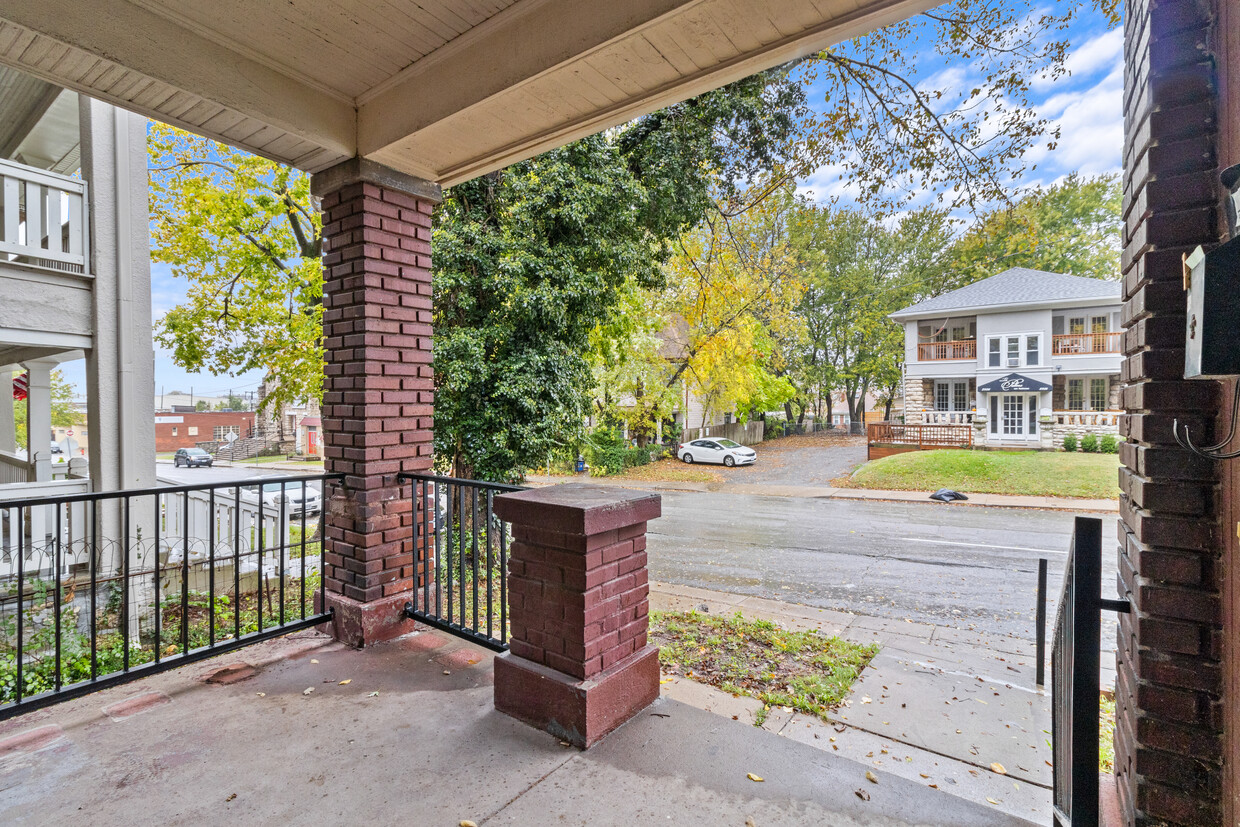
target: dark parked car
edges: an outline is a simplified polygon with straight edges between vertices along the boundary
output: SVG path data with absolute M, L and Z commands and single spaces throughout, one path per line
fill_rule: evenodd
M 183 448 L 177 450 L 174 456 L 174 466 L 179 467 L 183 465 L 187 467 L 202 466 L 210 467 L 213 462 L 213 457 L 203 449 L 197 448 Z

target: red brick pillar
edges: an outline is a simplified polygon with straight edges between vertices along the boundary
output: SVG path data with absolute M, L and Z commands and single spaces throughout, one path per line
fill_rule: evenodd
M 1183 379 L 1187 315 L 1181 263 L 1183 254 L 1220 240 L 1217 210 L 1221 196 L 1215 152 L 1217 113 L 1215 64 L 1210 53 L 1216 22 L 1207 2 L 1192 0 L 1152 0 L 1127 4 L 1124 24 L 1126 57 L 1124 181 L 1124 390 L 1120 479 L 1119 592 L 1131 601 L 1133 613 L 1120 615 L 1116 694 L 1115 769 L 1125 825 L 1214 825 L 1223 823 L 1220 793 L 1224 757 L 1222 735 L 1223 676 L 1220 659 L 1222 566 L 1215 465 L 1178 446 L 1172 432 L 1173 420 L 1187 426 L 1197 444 L 1211 444 L 1210 421 L 1219 407 L 1216 382 Z
M 429 471 L 432 457 L 433 379 L 431 365 L 431 211 L 440 198 L 439 186 L 357 158 L 314 175 L 311 190 L 322 199 L 323 223 L 325 381 L 322 414 L 326 471 L 346 474 L 344 484 L 325 491 L 324 532 L 327 548 L 324 577 L 327 605 L 335 611 L 334 635 L 353 646 L 367 645 L 413 629 L 401 612 L 414 579 L 413 524 L 415 517 L 410 486 L 396 483 L 398 471 Z
M 647 644 L 649 588 L 645 546 L 647 521 L 661 516 L 660 496 L 595 485 L 569 484 L 502 495 L 494 500 L 495 513 L 512 524 L 514 536 L 509 563 L 508 593 L 511 628 L 510 652 L 495 662 L 494 702 L 497 709 L 585 749 L 659 697 L 658 649 Z

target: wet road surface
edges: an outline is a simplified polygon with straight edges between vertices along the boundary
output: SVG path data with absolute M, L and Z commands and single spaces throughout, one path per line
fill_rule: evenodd
M 1033 640 L 1038 558 L 1049 560 L 1048 617 L 1053 619 L 1075 515 L 1067 512 L 969 506 L 828 500 L 715 493 L 668 493 L 663 494 L 663 518 L 650 523 L 648 537 L 649 565 L 652 579 L 888 618 L 902 619 Z M 1116 580 L 1115 514 L 1094 514 L 1103 519 L 1103 594 L 1111 597 Z M 1114 619 L 1104 614 L 1103 640 L 1114 640 Z

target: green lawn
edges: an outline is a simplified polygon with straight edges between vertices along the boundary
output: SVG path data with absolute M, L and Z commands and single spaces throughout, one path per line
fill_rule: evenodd
M 945 487 L 968 493 L 990 493 L 1087 498 L 1117 498 L 1119 492 L 1117 480 L 1118 457 L 1114 454 L 1096 454 L 1053 452 L 1006 452 L 945 449 L 909 452 L 874 460 L 857 469 L 846 483 L 852 487 L 877 489 L 931 491 Z

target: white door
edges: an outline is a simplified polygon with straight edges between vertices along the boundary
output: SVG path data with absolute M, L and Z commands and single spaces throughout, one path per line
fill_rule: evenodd
M 1006 438 L 1024 438 L 1026 418 L 1025 411 L 1026 396 L 1022 395 L 1003 395 L 1001 402 L 1002 416 L 1000 434 Z

